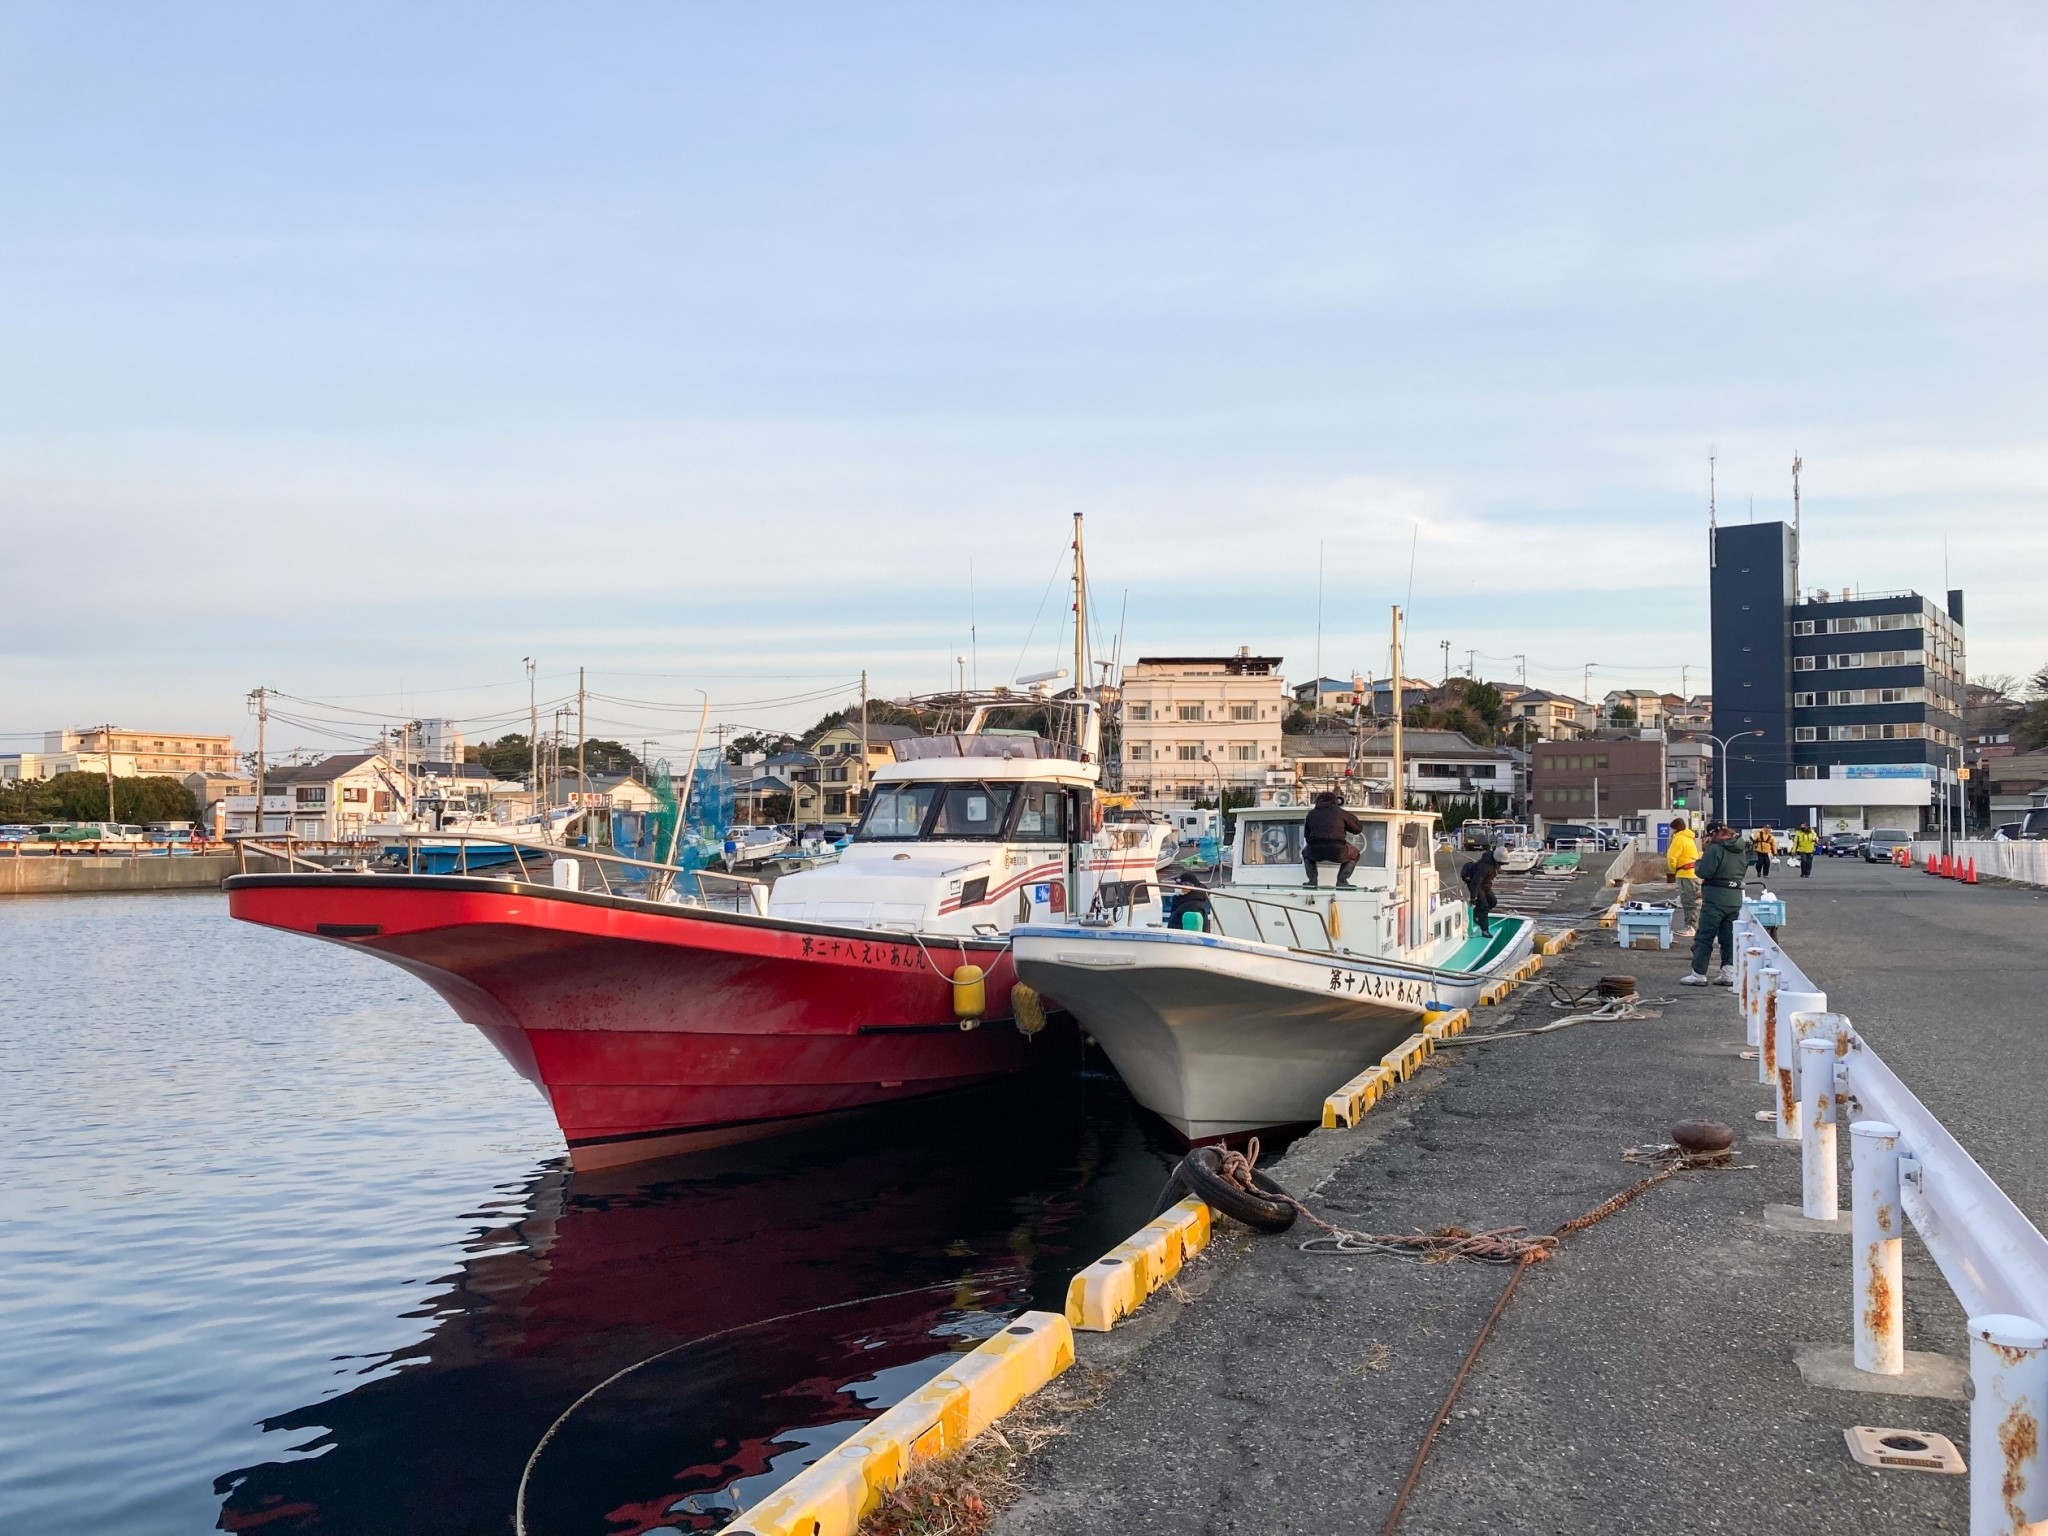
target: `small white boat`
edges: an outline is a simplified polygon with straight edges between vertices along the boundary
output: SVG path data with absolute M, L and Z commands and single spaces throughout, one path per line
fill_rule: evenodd
M 1150 924 L 1019 925 L 1011 933 L 1018 977 L 1070 1012 L 1104 1049 L 1137 1099 L 1193 1142 L 1317 1119 L 1324 1097 L 1418 1030 L 1425 1010 L 1476 1006 L 1481 992 L 1519 966 L 1531 951 L 1536 927 L 1531 918 L 1496 916 L 1489 935 L 1468 931 L 1468 907 L 1441 891 L 1433 854 L 1433 813 L 1353 807 L 1364 828 L 1351 886 L 1337 887 L 1335 865 L 1322 864 L 1316 887 L 1306 886 L 1302 859 L 1305 806 L 1266 805 L 1239 811 L 1230 881 L 1206 894 L 1212 912 L 1201 931 Z
M 771 827 L 735 827 L 728 832 L 724 847 L 724 856 L 729 869 L 758 867 L 776 859 L 795 846 L 792 839 Z
M 1541 838 L 1528 834 L 1504 834 L 1495 840 L 1494 850 L 1501 869 L 1504 873 L 1519 874 L 1531 872 L 1543 861 L 1545 852 Z

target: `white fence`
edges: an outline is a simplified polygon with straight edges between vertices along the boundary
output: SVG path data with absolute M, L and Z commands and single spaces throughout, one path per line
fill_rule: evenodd
M 1819 1220 L 1838 1219 L 1836 1129 L 1844 1111 L 1851 1119 L 1854 1364 L 1878 1376 L 1905 1372 L 1902 1239 L 1909 1220 L 1967 1314 L 1972 1391 L 1970 1448 L 1971 1536 L 2020 1536 L 2048 1514 L 2048 1241 L 1869 1047 L 1761 925 L 1739 919 L 1737 997 L 1758 1055 L 1760 1077 L 1776 1089 L 1779 1138 L 1802 1140 L 1804 1215 Z
M 2048 841 L 2035 840 L 2011 842 L 1970 840 L 1953 842 L 1953 855 L 1964 860 L 1974 859 L 1979 876 L 1993 876 L 2048 887 Z M 1912 844 L 1912 857 L 1915 868 L 1924 868 L 1927 858 L 1940 852 L 1939 842 L 1929 841 Z

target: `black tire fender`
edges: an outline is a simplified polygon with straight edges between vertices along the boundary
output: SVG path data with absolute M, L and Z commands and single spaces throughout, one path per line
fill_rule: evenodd
M 1255 1190 L 1249 1193 L 1221 1176 L 1222 1151 L 1214 1146 L 1192 1148 L 1176 1169 L 1166 1188 L 1168 1193 L 1180 1186 L 1216 1210 L 1260 1231 L 1275 1234 L 1289 1230 L 1299 1212 L 1282 1186 L 1254 1167 L 1251 1175 Z

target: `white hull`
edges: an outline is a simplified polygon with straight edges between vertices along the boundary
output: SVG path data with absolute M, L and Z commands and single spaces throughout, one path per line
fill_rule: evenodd
M 1027 927 L 1014 930 L 1013 950 L 1018 976 L 1070 1012 L 1106 1051 L 1135 1098 L 1192 1142 L 1318 1119 L 1326 1096 L 1418 1030 L 1425 1007 L 1476 1007 L 1480 991 L 1528 957 L 1535 924 L 1520 919 L 1520 932 L 1482 972 L 1452 973 L 1337 953 L 1322 955 L 1209 935 L 1156 930 Z

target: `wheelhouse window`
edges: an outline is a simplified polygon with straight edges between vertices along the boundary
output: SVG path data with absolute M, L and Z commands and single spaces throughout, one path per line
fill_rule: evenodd
M 1066 843 L 1066 799 L 1062 790 L 1054 785 L 1028 784 L 1017 790 L 1015 816 L 1012 835 L 1016 841 Z
M 1303 822 L 1299 820 L 1267 820 L 1247 823 L 1243 840 L 1243 862 L 1248 866 L 1275 866 L 1301 863 Z
M 876 787 L 858 832 L 857 840 L 914 840 L 920 835 L 927 815 L 941 788 L 935 784 L 896 784 Z
M 1017 785 L 991 786 L 977 783 L 947 786 L 941 793 L 928 836 L 934 839 L 979 838 L 993 839 L 1001 835 Z

